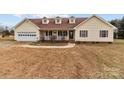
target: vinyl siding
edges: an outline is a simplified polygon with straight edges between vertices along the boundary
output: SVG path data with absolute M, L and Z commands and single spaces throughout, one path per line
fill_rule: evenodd
M 15 29 L 15 40 L 19 41 L 21 40 L 18 40 L 18 36 L 17 33 L 20 32 L 36 32 L 37 40 L 41 39 L 40 38 L 40 33 L 37 27 L 33 25 L 30 21 L 26 21 L 24 22 Z M 29 37 L 29 39 L 30 39 L 30 38 Z
M 78 27 L 75 29 L 75 41 L 87 41 L 102 42 L 113 42 L 113 28 L 107 24 L 95 17 L 92 18 Z M 100 36 L 100 30 L 108 30 L 108 37 L 102 38 Z M 88 37 L 82 38 L 84 37 L 80 37 L 80 30 L 88 30 Z

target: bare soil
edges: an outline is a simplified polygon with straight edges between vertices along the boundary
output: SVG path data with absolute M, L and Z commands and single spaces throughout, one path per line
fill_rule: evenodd
M 76 46 L 72 48 L 64 49 L 35 49 L 27 48 L 13 47 L 7 46 L 9 47 L 0 47 L 0 78 L 14 78 L 12 79 L 19 78 L 46 78 L 54 79 L 57 78 L 62 78 L 68 79 L 66 78 L 73 79 L 83 79 L 87 78 L 88 79 L 93 78 L 91 79 L 102 78 L 108 78 L 106 79 L 113 78 L 124 78 L 124 43 L 123 39 L 120 44 L 119 42 L 121 41 L 116 40 L 114 44 L 102 43 L 94 44 L 90 43 L 80 44 L 76 44 Z M 4 45 L 3 43 L 2 46 Z

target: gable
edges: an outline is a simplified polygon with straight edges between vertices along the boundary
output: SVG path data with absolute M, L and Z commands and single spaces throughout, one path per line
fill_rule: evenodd
M 92 29 L 98 29 L 111 28 L 111 27 L 97 18 L 95 17 L 92 18 L 80 26 L 86 27 Z
M 76 26 L 75 29 L 78 28 L 83 27 L 81 26 L 94 29 L 102 29 L 106 28 L 111 29 L 118 29 L 116 27 L 112 25 L 108 22 L 101 18 L 96 16 L 93 16 L 83 22 Z
M 15 28 L 16 31 L 35 31 L 39 28 L 36 26 L 31 22 L 27 20 L 25 20 L 25 21 L 17 25 Z

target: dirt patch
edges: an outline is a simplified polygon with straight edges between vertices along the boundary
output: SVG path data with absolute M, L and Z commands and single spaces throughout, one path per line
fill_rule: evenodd
M 75 47 L 66 49 L 32 49 L 28 48 L 12 47 L 5 47 L 0 49 L 0 78 L 124 78 L 124 45 L 122 44 L 104 44 L 101 43 L 97 44 L 77 44 Z
M 0 48 L 4 48 L 9 47 L 17 43 L 14 41 L 0 41 Z

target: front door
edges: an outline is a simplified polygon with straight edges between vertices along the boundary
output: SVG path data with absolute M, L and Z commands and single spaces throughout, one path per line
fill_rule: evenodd
M 69 31 L 69 39 L 73 39 L 74 35 L 74 31 Z

